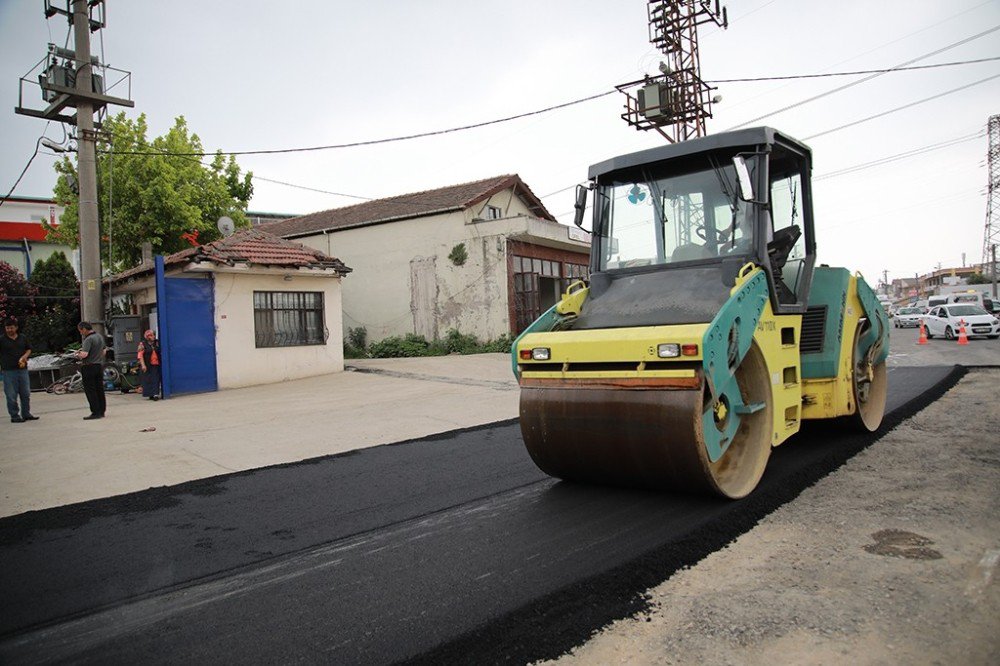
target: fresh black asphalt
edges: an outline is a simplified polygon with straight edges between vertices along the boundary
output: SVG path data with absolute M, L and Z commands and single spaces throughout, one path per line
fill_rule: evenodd
M 762 485 L 750 498 L 739 502 L 561 483 L 539 473 L 525 453 L 516 421 L 421 439 L 0 519 L 0 663 L 69 661 L 89 663 L 262 662 L 385 663 L 406 660 L 440 663 L 517 663 L 560 654 L 612 619 L 642 610 L 641 591 L 719 548 L 875 439 L 814 424 L 774 452 Z M 949 367 L 891 368 L 887 429 L 914 413 L 955 383 L 964 371 Z

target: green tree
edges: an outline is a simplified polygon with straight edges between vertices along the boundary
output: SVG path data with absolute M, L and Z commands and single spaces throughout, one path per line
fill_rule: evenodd
M 35 306 L 34 298 L 36 294 L 36 290 L 17 269 L 7 262 L 0 261 L 0 322 L 10 317 L 16 320 L 23 331 L 26 321 L 30 319 L 34 312 Z
M 25 329 L 26 334 L 34 346 L 34 351 L 59 351 L 78 338 L 75 327 L 80 320 L 79 293 L 79 283 L 70 263 L 62 252 L 56 252 L 46 260 L 39 260 L 34 267 L 29 282 L 36 292 L 35 302 L 36 306 L 34 315 L 28 322 Z
M 993 282 L 991 276 L 981 273 L 974 273 L 967 278 L 967 284 L 973 285 L 976 284 L 989 284 Z
M 102 139 L 98 145 L 98 194 L 101 228 L 102 264 L 114 272 L 136 265 L 141 261 L 141 244 L 146 241 L 151 242 L 154 253 L 168 254 L 193 246 L 185 236 L 197 232 L 198 245 L 218 239 L 217 220 L 224 215 L 231 217 L 238 227 L 250 226 L 244 211 L 253 191 L 251 172 L 243 173 L 233 157 L 226 158 L 218 151 L 206 165 L 198 154 L 204 151 L 200 138 L 190 131 L 183 116 L 177 118 L 173 127 L 163 136 L 148 140 L 145 114 L 133 120 L 120 113 L 104 122 Z M 76 165 L 67 157 L 55 164 L 58 177 L 54 191 L 56 200 L 66 208 L 58 228 L 49 228 L 51 240 L 76 247 L 78 243 L 78 203 L 74 185 L 77 177 Z

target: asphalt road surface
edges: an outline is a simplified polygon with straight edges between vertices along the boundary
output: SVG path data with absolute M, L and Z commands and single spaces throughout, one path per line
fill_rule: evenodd
M 723 545 L 875 439 L 812 426 L 775 451 L 761 487 L 743 502 L 568 484 L 543 476 L 528 459 L 515 421 L 433 437 L 0 519 L 0 663 L 74 662 L 88 663 L 251 662 L 393 663 L 397 661 L 515 663 L 561 654 L 606 622 L 642 609 L 641 591 Z M 889 428 L 937 397 L 962 375 L 953 367 L 902 367 L 890 369 Z

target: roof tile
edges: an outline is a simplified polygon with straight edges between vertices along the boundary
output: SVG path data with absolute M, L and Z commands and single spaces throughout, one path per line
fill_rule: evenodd
M 481 180 L 414 193 L 374 200 L 350 206 L 322 211 L 277 222 L 260 224 L 260 228 L 286 238 L 311 234 L 329 230 L 349 228 L 437 214 L 468 208 L 512 186 L 537 217 L 554 221 L 555 219 L 517 174 L 508 174 Z
M 275 267 L 287 267 L 332 268 L 343 276 L 352 270 L 338 259 L 294 241 L 286 240 L 257 227 L 240 230 L 231 235 L 204 245 L 189 248 L 167 256 L 163 261 L 166 266 L 183 263 L 207 261 L 219 264 L 249 263 L 255 265 Z M 107 281 L 115 282 L 154 270 L 150 265 L 141 265 L 112 276 Z

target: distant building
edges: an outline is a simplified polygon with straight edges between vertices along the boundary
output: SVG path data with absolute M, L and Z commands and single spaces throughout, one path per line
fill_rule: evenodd
M 12 265 L 28 278 L 34 265 L 38 260 L 46 259 L 57 251 L 63 251 L 79 276 L 79 252 L 68 246 L 47 241 L 47 232 L 42 223 L 46 222 L 57 227 L 65 208 L 56 204 L 55 199 L 35 197 L 9 197 L 0 208 L 0 259 Z
M 251 211 L 247 211 L 246 216 L 253 227 L 261 225 L 292 218 L 298 216 L 294 214 L 267 212 Z
M 365 327 L 370 341 L 411 333 L 438 340 L 452 328 L 485 340 L 519 332 L 559 300 L 561 292 L 573 281 L 588 275 L 589 235 L 579 229 L 559 224 L 518 175 L 503 175 L 487 179 L 371 201 L 272 223 L 259 228 L 288 239 L 293 239 L 330 254 L 349 258 L 354 273 L 343 287 L 345 328 Z
M 977 264 L 969 266 L 938 269 L 926 274 L 909 278 L 895 278 L 888 287 L 888 294 L 896 304 L 906 304 L 935 295 L 943 295 L 965 291 L 971 289 L 983 291 L 982 286 L 968 285 L 967 280 L 974 275 L 982 273 L 982 266 Z

